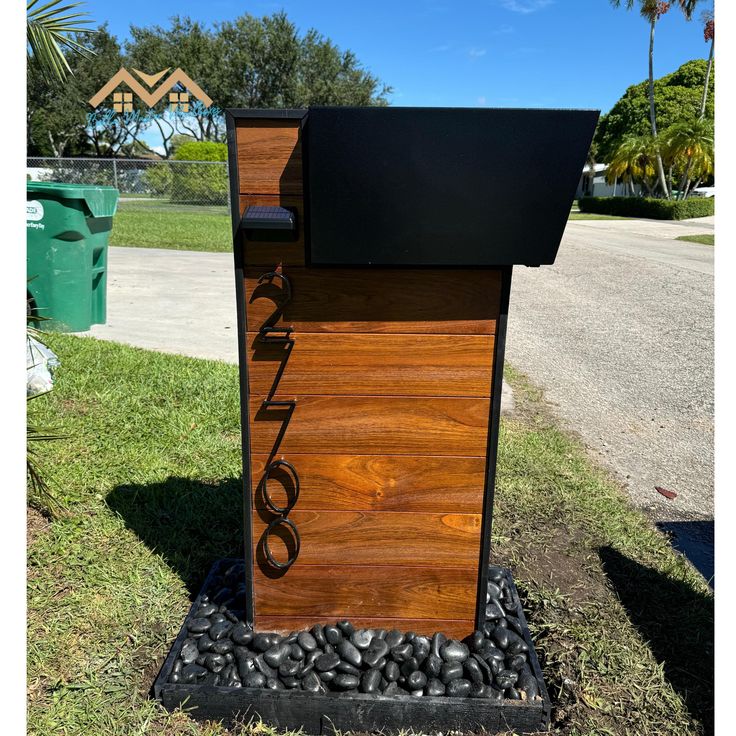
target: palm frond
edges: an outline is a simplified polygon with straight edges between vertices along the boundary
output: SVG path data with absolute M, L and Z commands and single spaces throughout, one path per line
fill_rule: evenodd
M 30 0 L 27 5 L 27 32 L 28 58 L 36 63 L 47 78 L 63 81 L 72 71 L 63 50 L 65 48 L 86 57 L 94 56 L 93 52 L 75 39 L 69 34 L 94 32 L 88 26 L 91 22 L 86 12 L 74 12 L 82 3 L 61 4 L 64 0 L 52 0 L 37 8 L 38 0 Z
M 687 20 L 691 20 L 699 0 L 676 0 L 678 6 L 681 10 L 685 16 Z
M 55 434 L 48 430 L 38 428 L 27 424 L 27 477 L 29 482 L 32 499 L 50 513 L 63 508 L 62 504 L 57 500 L 51 488 L 45 479 L 42 467 L 38 459 L 39 454 L 32 443 L 37 442 L 63 439 L 64 435 Z

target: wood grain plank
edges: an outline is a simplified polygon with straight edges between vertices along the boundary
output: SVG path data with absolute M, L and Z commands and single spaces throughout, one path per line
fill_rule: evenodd
M 278 407 L 262 408 L 264 396 L 250 398 L 251 453 L 290 453 L 386 454 L 485 457 L 490 403 L 489 399 L 390 397 L 352 397 L 312 396 L 299 399 L 293 411 Z
M 300 482 L 299 510 L 366 511 L 379 511 L 481 513 L 486 471 L 486 458 L 448 457 L 418 457 L 401 455 L 296 455 L 283 457 L 297 469 Z M 269 496 L 278 507 L 286 507 L 294 497 L 293 477 L 286 470 L 278 469 L 271 472 L 267 485 Z M 268 459 L 267 455 L 252 455 L 251 465 L 255 488 L 254 503 L 257 509 L 266 509 L 262 494 L 262 480 Z
M 241 245 L 244 249 L 244 260 L 246 265 L 254 266 L 264 266 L 265 271 L 274 270 L 279 266 L 303 266 L 305 262 L 303 222 L 304 223 L 303 201 L 302 197 L 276 194 L 241 194 L 240 199 L 240 209 L 241 217 L 248 206 L 280 206 L 296 211 L 297 221 L 297 240 L 285 242 L 259 241 L 241 236 Z
M 481 515 L 449 513 L 438 514 L 395 512 L 317 511 L 301 510 L 298 504 L 287 516 L 297 527 L 302 542 L 298 558 L 292 569 L 315 565 L 372 565 L 396 567 L 414 564 L 437 568 L 458 567 L 477 568 L 480 550 Z M 268 536 L 268 545 L 275 560 L 285 562 L 293 555 L 295 547 L 293 533 L 288 527 L 281 525 L 273 528 Z M 258 566 L 265 572 L 274 570 L 267 560 L 263 551 L 267 526 L 275 517 L 270 513 L 256 512 L 252 521 L 254 549 Z M 382 574 L 388 577 L 394 573 L 385 569 Z
M 302 160 L 300 136 L 300 121 L 283 119 L 277 120 L 250 119 L 238 121 L 236 128 L 236 136 L 240 193 L 298 195 L 302 193 Z
M 279 325 L 292 325 L 297 332 L 355 332 L 461 334 L 494 334 L 500 306 L 500 272 L 496 270 L 373 269 L 316 269 L 288 268 L 283 271 L 291 283 L 293 299 L 285 305 Z M 271 315 L 284 296 L 280 279 L 258 285 L 257 280 L 267 269 L 248 268 L 246 274 L 247 330 L 255 332 Z
M 296 335 L 293 346 L 266 343 L 260 340 L 257 333 L 249 333 L 247 337 L 250 392 L 260 394 L 268 394 L 283 363 L 284 369 L 277 386 L 277 394 L 320 395 L 381 395 L 489 397 L 493 351 L 493 335 L 449 335 L 335 334 L 304 333 Z
M 395 629 L 403 632 L 412 631 L 420 635 L 431 636 L 436 632 L 441 632 L 451 638 L 462 639 L 471 634 L 474 628 L 474 620 L 425 618 L 419 619 L 355 616 L 351 616 L 350 620 L 356 628 Z M 256 620 L 255 627 L 257 631 L 285 634 L 295 631 L 311 628 L 314 624 L 333 625 L 344 617 L 306 616 L 285 616 L 256 614 Z
M 359 616 L 416 619 L 454 619 L 473 620 L 476 592 L 476 567 L 470 568 L 434 569 L 430 568 L 357 566 L 350 567 L 310 566 L 294 565 L 283 578 L 274 579 L 264 576 L 257 565 L 254 572 L 254 586 L 259 616 L 279 615 L 284 616 L 314 617 L 318 620 Z

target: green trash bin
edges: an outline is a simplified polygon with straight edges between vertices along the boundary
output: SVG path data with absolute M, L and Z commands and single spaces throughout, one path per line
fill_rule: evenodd
M 115 187 L 28 181 L 27 186 L 27 289 L 33 314 L 49 319 L 40 323 L 43 328 L 58 331 L 87 331 L 92 324 L 103 324 L 106 319 L 107 247 L 119 193 Z

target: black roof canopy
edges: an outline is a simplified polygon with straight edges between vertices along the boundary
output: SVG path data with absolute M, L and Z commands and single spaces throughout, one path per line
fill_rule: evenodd
M 599 114 L 592 110 L 363 107 L 310 107 L 304 116 L 305 194 L 307 256 L 311 265 L 499 266 L 516 264 L 537 265 L 554 262 Z

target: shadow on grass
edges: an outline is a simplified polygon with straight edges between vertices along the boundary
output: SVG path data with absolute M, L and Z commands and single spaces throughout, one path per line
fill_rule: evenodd
M 655 658 L 663 665 L 665 676 L 685 702 L 693 717 L 702 723 L 706 734 L 713 734 L 714 639 L 713 616 L 713 599 L 684 583 L 634 561 L 610 547 L 601 547 L 599 552 L 604 569 L 626 611 L 633 625 L 647 642 Z
M 197 595 L 212 564 L 218 559 L 225 557 L 242 557 L 243 547 L 242 487 L 239 479 L 231 478 L 209 484 L 185 478 L 169 477 L 165 482 L 143 485 L 134 484 L 117 486 L 108 495 L 106 501 L 110 509 L 120 515 L 128 527 L 155 552 L 161 555 L 166 562 L 184 581 L 192 598 Z

